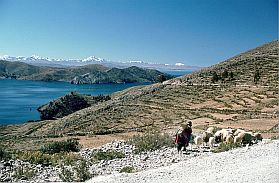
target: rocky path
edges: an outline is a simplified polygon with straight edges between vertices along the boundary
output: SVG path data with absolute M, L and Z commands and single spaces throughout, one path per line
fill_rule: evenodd
M 151 183 L 194 182 L 215 182 L 213 183 L 235 182 L 272 183 L 279 182 L 279 141 L 268 142 L 244 148 L 241 148 L 221 153 L 193 157 L 172 165 L 155 169 L 143 171 L 142 172 L 127 174 L 128 173 L 115 174 L 107 176 L 101 176 L 95 177 L 88 181 L 88 183 L 142 183 L 153 182 Z

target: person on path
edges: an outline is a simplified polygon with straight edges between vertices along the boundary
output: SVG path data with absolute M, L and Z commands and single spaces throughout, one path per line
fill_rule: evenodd
M 188 121 L 186 125 L 183 128 L 182 132 L 179 133 L 179 130 L 176 135 L 176 140 L 175 142 L 177 145 L 178 154 L 181 150 L 183 146 L 183 151 L 186 151 L 186 148 L 189 144 L 190 138 L 191 140 L 192 128 L 192 122 L 190 121 Z

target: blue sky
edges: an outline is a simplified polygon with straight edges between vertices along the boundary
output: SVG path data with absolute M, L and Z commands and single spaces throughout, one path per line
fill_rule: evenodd
M 25 56 L 38 55 L 51 58 L 85 58 L 92 55 L 115 61 L 142 60 L 147 62 L 168 63 L 182 62 L 187 65 L 208 66 L 260 45 L 278 38 L 278 0 L 58 0 L 0 0 L 0 55 Z

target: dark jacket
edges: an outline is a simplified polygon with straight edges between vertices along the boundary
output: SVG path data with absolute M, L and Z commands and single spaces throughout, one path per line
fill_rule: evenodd
M 186 145 L 188 145 L 189 141 L 190 141 L 192 132 L 192 128 L 189 126 L 188 126 L 179 134 L 178 135 L 177 144 Z

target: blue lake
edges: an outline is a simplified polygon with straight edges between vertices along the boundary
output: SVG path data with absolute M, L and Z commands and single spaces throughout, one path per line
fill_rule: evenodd
M 0 125 L 14 124 L 18 124 L 23 123 L 29 120 L 40 120 L 40 115 L 36 108 L 66 94 L 72 92 L 77 92 L 85 94 L 97 95 L 102 94 L 110 94 L 114 92 L 126 89 L 133 86 L 142 85 L 142 83 L 116 84 L 95 84 L 73 85 L 69 83 L 63 82 L 53 82 L 31 81 L 18 80 L 0 79 Z M 179 76 L 191 73 L 191 71 L 181 71 L 178 70 L 174 71 L 166 71 L 164 72 L 175 76 Z
M 142 85 L 138 83 L 120 84 L 94 84 L 74 85 L 64 82 L 50 82 L 32 81 L 0 79 L 0 124 L 16 124 L 23 123 L 29 120 L 37 120 L 41 118 L 37 109 L 40 106 L 66 94 L 73 91 L 79 92 L 85 94 L 97 95 L 102 94 L 110 94 L 114 92 L 122 90 L 133 86 Z
M 194 71 L 184 70 L 163 70 L 160 72 L 164 72 L 171 75 L 176 77 L 189 74 L 193 72 Z

